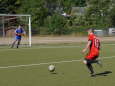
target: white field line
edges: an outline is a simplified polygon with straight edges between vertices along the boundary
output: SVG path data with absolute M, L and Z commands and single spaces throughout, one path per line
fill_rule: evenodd
M 26 67 L 37 66 L 50 64 L 54 64 L 65 63 L 75 62 L 79 62 L 83 60 L 84 59 L 77 59 L 79 60 L 74 60 L 62 61 L 49 62 L 43 63 L 33 64 L 21 65 L 9 66 L 4 66 L 2 67 L 1 65 L 0 69 L 2 69 L 15 68 Z M 107 57 L 101 57 L 101 59 L 106 59 L 115 58 L 115 56 L 111 56 Z

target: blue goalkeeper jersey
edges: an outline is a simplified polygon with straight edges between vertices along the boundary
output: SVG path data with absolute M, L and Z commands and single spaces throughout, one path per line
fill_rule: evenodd
M 15 31 L 16 35 L 16 39 L 21 39 L 22 36 L 20 35 L 24 33 L 24 30 L 21 28 L 17 28 Z

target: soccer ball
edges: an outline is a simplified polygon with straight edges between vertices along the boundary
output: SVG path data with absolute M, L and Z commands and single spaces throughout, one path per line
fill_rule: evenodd
M 50 72 L 54 72 L 55 70 L 55 66 L 54 65 L 50 65 L 49 64 L 48 69 Z

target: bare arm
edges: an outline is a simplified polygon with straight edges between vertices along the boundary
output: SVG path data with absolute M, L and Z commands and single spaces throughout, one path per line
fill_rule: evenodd
M 82 51 L 84 54 L 90 46 L 91 45 L 91 41 L 87 41 L 89 42 L 86 44 L 86 46 Z
M 20 32 L 21 36 L 25 36 L 26 34 L 25 30 L 22 28 L 22 32 L 21 34 Z

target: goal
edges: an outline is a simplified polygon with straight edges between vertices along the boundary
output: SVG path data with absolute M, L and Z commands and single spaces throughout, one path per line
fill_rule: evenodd
M 14 32 L 16 28 L 17 28 L 19 24 L 23 25 L 23 27 L 26 33 L 26 34 L 27 35 L 22 37 L 21 45 L 24 46 L 22 45 L 26 46 L 24 45 L 31 47 L 32 44 L 31 39 L 31 15 L 26 14 L 28 15 L 22 14 L 0 14 L 0 45 L 11 45 L 11 44 L 15 38 L 15 36 Z

